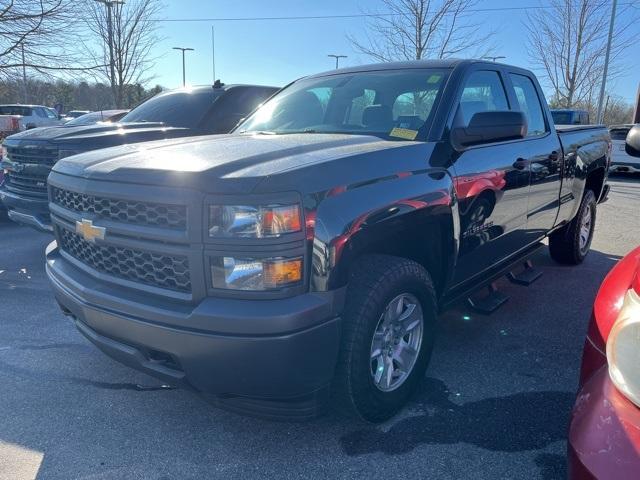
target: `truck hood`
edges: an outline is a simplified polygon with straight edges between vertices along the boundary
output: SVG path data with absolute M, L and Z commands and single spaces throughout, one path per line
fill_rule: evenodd
M 335 134 L 308 134 L 269 135 L 259 134 L 230 134 L 205 137 L 133 144 L 90 152 L 60 160 L 53 168 L 54 172 L 96 180 L 194 188 L 204 192 L 246 193 L 252 190 L 261 180 L 289 172 L 302 170 L 312 166 L 321 166 L 346 157 L 362 157 L 374 152 L 411 146 L 424 145 L 417 142 L 389 141 L 374 136 Z
M 92 150 L 96 148 L 103 148 L 121 144 L 181 136 L 185 136 L 189 130 L 182 128 L 170 127 L 162 123 L 138 122 L 132 123 L 100 124 L 80 126 L 71 126 L 61 125 L 31 129 L 12 135 L 9 139 L 12 144 L 18 145 L 44 141 L 59 145 L 62 149 L 66 146 L 78 150 Z

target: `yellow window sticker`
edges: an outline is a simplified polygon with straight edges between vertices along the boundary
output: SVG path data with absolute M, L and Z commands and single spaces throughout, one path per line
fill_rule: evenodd
M 413 140 L 417 137 L 418 131 L 403 128 L 399 128 L 395 127 L 397 128 L 393 128 L 389 135 L 391 136 L 408 140 Z
M 432 84 L 438 83 L 440 80 L 442 76 L 440 75 L 435 74 L 433 75 L 432 75 L 428 78 L 427 83 Z

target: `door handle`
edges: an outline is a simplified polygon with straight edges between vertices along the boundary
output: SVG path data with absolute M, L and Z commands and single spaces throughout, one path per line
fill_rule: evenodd
M 513 167 L 518 170 L 523 170 L 528 167 L 530 162 L 529 161 L 525 159 L 519 158 L 513 163 Z

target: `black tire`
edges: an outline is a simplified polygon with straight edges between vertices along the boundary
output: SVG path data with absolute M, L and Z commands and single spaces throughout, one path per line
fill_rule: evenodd
M 343 318 L 341 345 L 336 373 L 331 388 L 332 403 L 338 410 L 350 416 L 355 416 L 371 422 L 383 422 L 401 409 L 423 378 L 432 352 L 437 314 L 435 289 L 428 273 L 420 264 L 407 259 L 381 255 L 367 255 L 354 267 L 350 279 Z M 371 354 L 373 336 L 383 313 L 388 304 L 399 295 L 406 293 L 412 295 L 419 301 L 423 316 L 422 340 L 412 369 L 399 386 L 391 391 L 382 391 L 374 383 Z
M 589 251 L 594 231 L 596 219 L 596 198 L 593 190 L 586 190 L 579 208 L 574 219 L 568 224 L 559 230 L 551 234 L 549 238 L 549 249 L 551 257 L 558 263 L 570 265 L 576 265 L 582 263 Z M 588 238 L 586 244 L 581 242 L 581 233 L 582 221 L 586 214 L 587 209 L 589 210 L 590 220 L 590 225 Z

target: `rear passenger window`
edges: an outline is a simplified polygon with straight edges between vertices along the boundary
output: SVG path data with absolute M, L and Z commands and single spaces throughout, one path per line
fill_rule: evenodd
M 504 87 L 499 75 L 496 71 L 476 71 L 470 75 L 466 82 L 462 95 L 459 108 L 462 118 L 464 126 L 468 125 L 471 119 L 475 113 L 487 111 L 504 111 L 509 110 L 509 107 Z
M 527 137 L 537 136 L 546 133 L 547 129 L 541 104 L 535 86 L 529 77 L 522 75 L 514 74 L 510 74 L 510 76 L 515 92 L 518 103 L 518 109 L 524 113 L 526 117 L 528 126 Z
M 365 108 L 373 105 L 374 104 L 376 92 L 374 90 L 364 89 L 363 94 L 360 96 L 353 99 L 350 106 L 348 116 L 346 123 L 353 125 L 360 125 L 364 123 L 363 117 Z
M 399 128 L 403 128 L 417 130 L 423 125 L 431 111 L 436 98 L 437 90 L 427 90 L 407 92 L 402 94 L 397 97 L 393 104 L 392 109 L 393 120 Z

